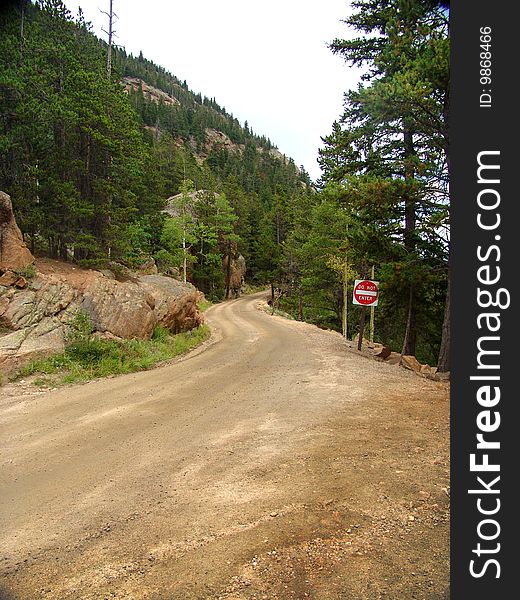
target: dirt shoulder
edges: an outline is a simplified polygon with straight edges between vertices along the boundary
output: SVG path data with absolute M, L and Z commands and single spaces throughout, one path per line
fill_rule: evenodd
M 0 541 L 3 575 L 0 586 L 5 598 L 90 599 L 104 598 L 149 599 L 361 599 L 391 598 L 402 599 L 446 599 L 449 582 L 449 392 L 447 384 L 426 380 L 400 368 L 369 360 L 346 350 L 341 335 L 260 312 L 258 295 L 214 306 L 205 313 L 219 340 L 186 360 L 145 372 L 44 393 L 29 390 L 16 398 L 0 389 L 0 415 L 2 419 L 2 535 Z

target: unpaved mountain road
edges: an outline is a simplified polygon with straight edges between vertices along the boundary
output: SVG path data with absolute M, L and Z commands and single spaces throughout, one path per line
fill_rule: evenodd
M 258 309 L 262 293 L 214 306 L 207 311 L 207 320 L 216 332 L 208 348 L 172 364 L 144 372 L 46 392 L 8 385 L 0 389 L 1 445 L 1 482 L 0 599 L 101 599 L 110 598 L 167 600 L 220 599 L 232 600 L 447 599 L 449 572 L 449 425 L 447 384 L 428 381 L 400 368 L 370 360 L 346 349 L 340 335 L 270 315 Z

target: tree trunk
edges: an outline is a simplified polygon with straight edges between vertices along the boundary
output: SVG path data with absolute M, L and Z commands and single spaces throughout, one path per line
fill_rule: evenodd
M 227 257 L 228 259 L 227 264 L 226 285 L 226 292 L 225 297 L 227 300 L 230 296 L 230 292 L 231 284 L 230 286 L 231 278 L 231 243 L 229 240 L 228 245 L 228 252 Z
M 451 367 L 451 274 L 450 259 L 448 259 L 448 278 L 445 308 L 442 330 L 441 342 L 437 366 L 439 372 L 445 372 L 450 371 Z M 445 152 L 448 171 L 448 179 L 451 183 L 452 177 L 452 167 L 450 153 L 449 128 L 445 133 Z M 450 97 L 448 89 L 443 109 L 444 121 L 447 127 L 450 122 Z M 450 191 L 450 204 L 451 202 L 451 189 Z M 448 212 L 452 211 L 450 207 Z
M 186 275 L 187 267 L 186 246 L 186 238 L 185 231 L 183 231 L 183 238 L 182 242 L 183 254 L 183 283 L 186 284 L 187 282 L 187 273 Z
M 361 351 L 365 325 L 366 313 L 366 307 L 362 305 L 359 324 L 359 328 L 358 345 L 357 347 L 358 351 Z
M 66 262 L 68 258 L 67 246 L 65 242 L 64 241 L 60 239 L 59 248 L 59 253 L 60 259 Z
M 113 8 L 113 0 L 110 0 L 109 13 L 109 25 L 108 36 L 107 55 L 107 59 L 106 68 L 107 78 L 110 79 L 111 77 L 111 67 L 112 43 L 114 31 L 113 30 L 113 21 L 114 17 Z
M 402 354 L 409 355 L 415 355 L 416 349 L 416 297 L 414 285 L 410 283 L 408 302 L 408 312 L 407 321 L 403 345 L 403 349 Z
M 370 310 L 370 335 L 369 340 L 372 344 L 374 341 L 375 318 L 375 307 L 371 305 Z M 371 279 L 374 280 L 375 278 L 375 269 L 374 264 L 371 269 Z
M 411 284 L 409 289 L 408 312 L 407 321 L 401 356 L 406 355 L 415 355 L 415 318 L 414 309 L 415 297 L 413 284 Z
M 408 190 L 405 199 L 405 205 L 404 244 L 406 250 L 411 255 L 415 252 L 416 246 L 416 203 L 412 193 Z M 414 285 L 410 282 L 409 293 L 407 326 L 403 346 L 403 354 L 411 355 L 415 355 L 416 349 L 416 306 Z M 413 180 L 414 176 L 414 169 L 412 160 L 415 156 L 415 151 L 412 131 L 405 122 L 403 135 L 404 141 L 405 179 L 408 182 Z
M 348 305 L 347 307 L 348 299 L 348 263 L 346 257 L 345 259 L 343 277 L 343 296 L 342 319 L 342 333 L 344 338 L 348 340 Z
M 451 331 L 451 309 L 450 305 L 451 299 L 451 285 L 450 281 L 451 277 L 450 271 L 448 274 L 448 282 L 445 307 L 444 318 L 442 329 L 442 335 L 438 361 L 438 372 L 445 372 L 450 371 L 450 361 Z

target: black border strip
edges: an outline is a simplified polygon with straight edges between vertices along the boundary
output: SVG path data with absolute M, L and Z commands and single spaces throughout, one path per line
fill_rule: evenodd
M 451 598 L 458 600 L 511 598 L 517 596 L 515 555 L 517 526 L 513 511 L 517 504 L 513 489 L 519 469 L 515 462 L 519 453 L 512 437 L 520 438 L 516 432 L 518 392 L 512 381 L 518 359 L 514 349 L 515 331 L 519 330 L 515 313 L 517 302 L 513 289 L 519 272 L 517 261 L 515 210 L 520 198 L 516 177 L 520 171 L 519 102 L 516 97 L 518 22 L 518 3 L 505 1 L 459 0 L 451 4 L 451 171 L 450 178 L 452 236 L 451 251 L 452 273 L 451 493 Z M 491 27 L 491 84 L 481 78 L 481 28 Z M 488 430 L 483 439 L 500 443 L 500 449 L 476 449 L 479 424 Z M 470 455 L 475 453 L 475 463 L 481 464 L 487 459 L 491 465 L 499 465 L 500 471 L 470 471 Z M 499 306 L 483 307 L 491 296 L 477 293 L 479 288 L 488 291 Z M 482 169 L 478 180 L 479 152 L 481 163 L 498 166 L 496 170 Z M 500 225 L 486 230 L 478 224 L 479 212 L 482 224 L 494 225 L 499 213 Z M 500 201 L 495 209 L 479 209 L 479 197 L 482 205 Z M 500 354 L 481 354 L 479 369 L 479 349 L 498 351 Z M 500 400 L 492 407 L 496 387 L 500 387 Z M 483 279 L 495 280 L 499 267 L 500 279 L 495 283 L 482 283 Z M 498 317 L 479 317 L 485 313 L 495 313 Z M 497 375 L 501 380 L 485 379 Z M 486 385 L 491 394 L 486 397 Z M 471 376 L 485 377 L 477 380 Z

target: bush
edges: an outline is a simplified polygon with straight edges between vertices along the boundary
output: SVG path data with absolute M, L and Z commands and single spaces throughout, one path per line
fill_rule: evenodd
M 159 325 L 157 326 L 156 326 L 153 332 L 151 339 L 158 342 L 163 342 L 167 340 L 171 335 L 171 332 L 167 329 Z
M 65 353 L 70 359 L 84 367 L 90 367 L 95 363 L 100 362 L 103 358 L 118 359 L 119 353 L 117 344 L 114 342 L 96 339 L 81 339 L 66 346 Z
M 164 249 L 160 249 L 154 256 L 155 261 L 160 272 L 166 271 L 172 267 L 178 268 L 180 262 L 179 258 Z
M 89 341 L 94 331 L 94 327 L 90 315 L 84 311 L 78 310 L 72 319 L 68 324 L 68 333 L 66 341 L 68 345 L 73 343 Z
M 32 263 L 23 268 L 19 269 L 15 269 L 15 273 L 20 276 L 25 278 L 27 280 L 34 278 L 36 275 L 36 271 L 34 266 Z

